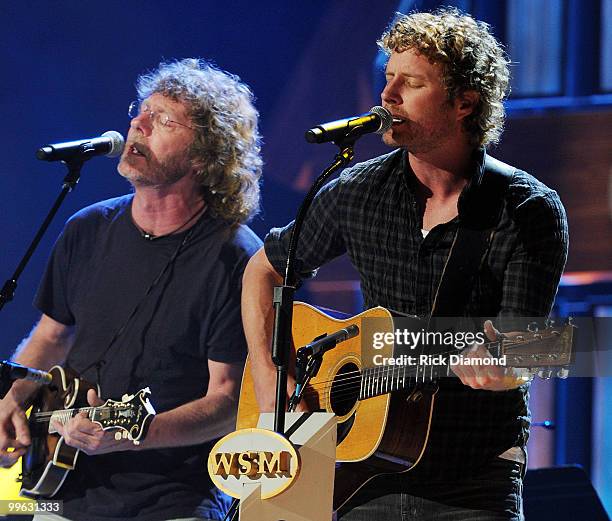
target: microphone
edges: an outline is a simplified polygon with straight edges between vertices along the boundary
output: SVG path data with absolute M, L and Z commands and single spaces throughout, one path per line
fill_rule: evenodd
M 11 380 L 23 379 L 33 381 L 40 384 L 49 385 L 52 380 L 52 376 L 48 372 L 23 366 L 19 364 L 5 360 L 0 362 L 0 372 L 1 380 Z
M 322 354 L 333 348 L 340 343 L 356 336 L 359 334 L 359 327 L 353 323 L 345 328 L 328 335 L 322 335 L 316 338 L 310 343 L 298 349 L 296 355 L 295 378 L 296 385 L 295 390 L 289 401 L 289 411 L 292 412 L 301 400 L 305 383 L 317 374 L 322 362 Z
M 99 137 L 47 145 L 37 150 L 36 156 L 39 160 L 52 161 L 87 160 L 96 155 L 105 155 L 109 157 L 117 157 L 122 153 L 125 143 L 123 136 L 119 132 L 110 130 L 104 133 Z
M 327 351 L 333 348 L 340 343 L 356 336 L 359 334 L 359 326 L 352 324 L 338 331 L 328 335 L 317 338 L 312 342 L 298 349 L 297 353 L 297 357 L 301 357 L 314 356 Z
M 393 123 L 393 118 L 390 112 L 381 106 L 375 106 L 367 113 L 355 117 L 351 117 L 318 125 L 306 131 L 305 136 L 307 142 L 312 143 L 322 143 L 340 140 L 347 137 L 357 138 L 364 134 L 373 133 L 383 134 L 390 129 Z

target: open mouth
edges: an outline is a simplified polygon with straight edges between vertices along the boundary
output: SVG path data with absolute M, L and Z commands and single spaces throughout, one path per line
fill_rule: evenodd
M 146 157 L 145 153 L 135 144 L 133 144 L 129 147 L 129 151 L 130 155 L 135 155 L 143 157 Z
M 393 118 L 393 125 L 398 125 L 404 123 L 406 120 L 402 118 L 395 116 Z

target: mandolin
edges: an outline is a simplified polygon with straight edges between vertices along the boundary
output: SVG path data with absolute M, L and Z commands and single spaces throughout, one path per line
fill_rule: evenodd
M 21 488 L 20 495 L 32 498 L 51 498 L 59 491 L 69 472 L 75 468 L 79 453 L 78 449 L 68 446 L 52 426 L 52 422 L 64 424 L 81 412 L 85 412 L 91 421 L 97 423 L 105 430 L 116 429 L 115 439 L 128 439 L 137 444 L 144 438 L 155 411 L 149 400 L 150 392 L 149 388 L 143 389 L 132 395 L 126 395 L 119 401 L 109 399 L 102 405 L 95 407 L 88 406 L 86 396 L 88 390 L 96 387 L 81 379 L 73 372 L 55 365 L 49 372 L 53 378 L 49 385 L 42 387 L 34 399 L 28 419 L 32 442 L 27 452 L 22 458 Z

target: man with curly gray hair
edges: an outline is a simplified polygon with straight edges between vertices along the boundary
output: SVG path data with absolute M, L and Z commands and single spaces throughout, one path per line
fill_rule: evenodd
M 16 361 L 45 370 L 58 363 L 74 369 L 81 377 L 98 385 L 104 398 L 115 398 L 149 386 L 157 413 L 139 446 L 81 415 L 55 427 L 66 444 L 81 450 L 77 464 L 53 499 L 63 500 L 63 518 L 78 521 L 127 520 L 141 521 L 184 520 L 222 520 L 230 499 L 215 489 L 207 475 L 206 459 L 214 441 L 234 428 L 238 392 L 247 349 L 240 317 L 240 292 L 243 269 L 262 242 L 244 223 L 258 211 L 261 167 L 257 114 L 250 89 L 236 77 L 196 58 L 160 64 L 156 70 L 140 77 L 137 83 L 139 99 L 130 105 L 131 125 L 117 171 L 133 185 L 133 193 L 89 206 L 69 219 L 55 246 L 34 303 L 43 317 L 17 351 Z M 23 410 L 36 388 L 23 381 L 15 384 L 0 405 L 0 444 L 15 448 L 15 452 L 0 451 L 0 465 L 11 466 L 32 442 Z M 87 396 L 90 405 L 100 405 L 100 397 L 92 389 Z
M 485 148 L 499 139 L 504 119 L 503 100 L 508 90 L 508 59 L 486 25 L 451 7 L 432 12 L 398 15 L 378 43 L 388 55 L 382 104 L 393 115 L 393 125 L 383 136 L 384 142 L 398 150 L 352 167 L 320 190 L 304 223 L 296 255 L 301 279 L 314 276 L 318 267 L 345 252 L 358 271 L 366 307 L 382 306 L 401 314 L 416 315 L 435 327 L 441 317 L 463 317 L 452 322 L 454 330 L 484 333 L 492 341 L 500 335 L 488 317 L 509 336 L 526 327 L 530 317 L 545 317 L 549 314 L 567 255 L 567 226 L 564 210 L 556 193 L 530 175 L 489 156 Z M 526 465 L 525 447 L 529 428 L 527 376 L 491 363 L 491 355 L 482 343 L 463 350 L 461 361 L 453 365 L 435 348 L 418 345 L 416 354 L 443 356 L 448 378 L 441 378 L 435 387 L 404 377 L 404 395 L 390 400 L 384 436 L 365 462 L 347 464 L 337 470 L 334 496 L 339 519 L 349 521 L 392 520 L 522 520 L 521 485 Z M 243 316 L 259 409 L 266 411 L 273 409 L 274 368 L 269 356 L 273 314 L 269 299 L 274 283 L 279 284 L 293 227 L 293 223 L 271 231 L 246 268 L 243 286 Z M 381 366 L 372 381 L 365 373 L 354 378 L 354 397 L 364 388 L 397 389 L 401 378 L 387 378 Z M 331 399 L 325 408 L 338 414 L 343 435 L 363 419 L 356 397 L 351 409 L 345 402 L 337 412 Z M 419 367 L 419 375 L 433 374 L 433 365 Z M 374 367 L 378 362 L 361 358 L 362 367 Z M 344 368 L 335 366 L 334 373 L 343 374 Z

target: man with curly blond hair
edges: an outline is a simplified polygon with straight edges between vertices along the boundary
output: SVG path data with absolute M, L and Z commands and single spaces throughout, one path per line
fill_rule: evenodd
M 378 43 L 388 55 L 382 104 L 393 115 L 393 125 L 383 136 L 384 142 L 398 150 L 352 167 L 319 191 L 303 227 L 297 256 L 301 279 L 315 275 L 317 267 L 346 252 L 359 274 L 366 307 L 379 306 L 429 320 L 436 317 L 462 317 L 493 340 L 499 333 L 485 317 L 494 317 L 496 327 L 511 334 L 527 326 L 524 317 L 546 317 L 550 311 L 567 255 L 567 229 L 565 213 L 556 193 L 528 174 L 487 156 L 486 147 L 500 138 L 504 116 L 503 100 L 508 90 L 508 59 L 486 25 L 455 9 L 445 8 L 432 13 L 399 14 Z M 482 344 L 475 344 L 464 352 L 464 363 L 448 367 L 449 377 L 438 381 L 426 450 L 411 472 L 373 477 L 338 509 L 338 518 L 350 521 L 391 520 L 522 520 L 521 491 L 526 462 L 525 447 L 529 430 L 528 378 L 510 369 L 486 364 L 491 355 Z M 243 286 L 243 320 L 252 364 L 257 399 L 261 410 L 273 410 L 275 372 L 269 355 L 273 313 L 270 301 L 273 285 L 280 283 L 293 223 L 271 231 L 246 268 Z M 371 458 L 379 467 L 401 463 L 397 457 L 385 460 L 378 452 Z M 351 483 L 372 470 L 354 463 Z M 406 422 L 402 429 L 415 429 L 403 415 L 389 423 Z M 362 360 L 364 366 L 373 366 L 372 361 Z
M 237 398 L 246 350 L 240 315 L 240 292 L 243 269 L 261 242 L 244 223 L 258 211 L 261 162 L 256 109 L 250 89 L 237 78 L 202 60 L 186 59 L 162 64 L 155 71 L 140 77 L 137 83 L 139 99 L 130 105 L 131 124 L 117 171 L 132 184 L 134 193 L 88 206 L 69 219 L 54 248 L 34 303 L 42 313 L 41 320 L 17 351 L 16 361 L 45 370 L 58 363 L 70 367 L 90 382 L 99 384 L 103 398 L 117 398 L 148 386 L 157 412 L 140 446 L 115 436 L 81 414 L 56 428 L 68 445 L 80 449 L 78 463 L 54 498 L 63 501 L 63 515 L 39 518 L 86 521 L 125 520 L 144 521 L 222 519 L 230 499 L 214 489 L 205 465 L 213 441 L 234 428 Z M 14 384 L 0 406 L 0 464 L 10 467 L 32 442 L 23 411 L 36 388 L 23 381 Z M 102 403 L 92 390 L 87 397 L 91 406 Z

